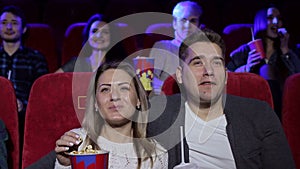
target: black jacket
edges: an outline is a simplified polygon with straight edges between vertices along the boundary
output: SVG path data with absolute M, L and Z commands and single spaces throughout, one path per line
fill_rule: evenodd
M 228 138 L 230 143 L 236 166 L 239 169 L 291 169 L 295 168 L 294 162 L 292 157 L 291 152 L 280 122 L 275 113 L 267 103 L 258 100 L 238 97 L 237 96 L 227 95 L 226 97 L 225 110 L 224 110 L 227 123 L 227 127 L 226 127 Z M 169 168 L 172 168 L 181 162 L 180 135 L 180 126 L 184 125 L 185 117 L 185 99 L 179 95 L 174 95 L 167 97 L 153 97 L 151 100 L 151 110 L 149 118 L 150 122 L 148 126 L 148 136 L 152 136 L 164 146 L 168 149 L 169 157 Z M 188 162 L 189 156 L 186 139 L 184 139 L 185 155 L 186 162 Z

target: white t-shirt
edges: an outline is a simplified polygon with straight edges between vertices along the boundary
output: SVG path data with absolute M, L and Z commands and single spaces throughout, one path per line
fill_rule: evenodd
M 189 154 L 190 162 L 196 164 L 199 168 L 212 169 L 236 169 L 235 163 L 226 131 L 226 127 L 227 123 L 225 115 L 223 115 L 215 119 L 208 121 L 209 122 L 204 121 L 195 114 L 192 111 L 186 101 L 185 105 L 186 109 L 185 122 L 185 132 L 187 143 L 189 146 Z

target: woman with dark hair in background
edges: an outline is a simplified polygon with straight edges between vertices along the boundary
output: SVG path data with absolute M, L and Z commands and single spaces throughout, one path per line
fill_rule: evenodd
M 113 40 L 117 39 L 118 35 L 118 32 L 113 24 L 110 24 L 110 19 L 105 16 L 101 14 L 96 14 L 91 16 L 86 25 L 83 31 L 83 47 L 78 57 L 73 58 L 56 71 L 56 73 L 61 72 L 94 72 L 104 61 L 109 60 L 111 61 L 116 60 L 121 60 L 125 59 L 121 57 L 125 52 L 120 43 L 115 44 L 119 50 L 113 50 L 109 53 L 114 53 L 110 55 L 107 55 L 107 52 L 112 48 L 115 43 Z
M 262 39 L 264 49 L 265 53 L 265 58 L 263 58 L 261 53 L 255 50 L 251 50 L 247 44 L 241 46 L 230 54 L 231 60 L 227 66 L 228 70 L 236 72 L 249 72 L 258 74 L 268 81 L 273 97 L 274 107 L 277 114 L 280 119 L 281 117 L 281 112 L 282 92 L 284 83 L 287 77 L 295 73 L 300 72 L 300 60 L 296 53 L 289 48 L 289 34 L 283 25 L 282 17 L 278 8 L 274 6 L 258 11 L 255 17 L 254 24 L 254 33 L 255 39 Z

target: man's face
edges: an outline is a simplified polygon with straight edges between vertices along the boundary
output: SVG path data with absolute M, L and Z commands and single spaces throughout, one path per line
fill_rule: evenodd
M 188 101 L 193 102 L 197 104 L 201 103 L 210 104 L 215 102 L 219 99 L 223 92 L 227 79 L 227 73 L 225 70 L 224 61 L 221 49 L 217 44 L 209 42 L 197 42 L 192 44 L 188 50 L 186 59 L 184 61 L 185 63 L 182 68 L 177 70 L 177 77 L 179 82 L 183 83 L 187 96 Z
M 282 27 L 283 23 L 282 22 L 282 18 L 278 9 L 274 8 L 269 8 L 267 11 L 267 23 L 268 21 L 267 26 L 268 24 L 267 34 L 269 37 L 276 38 L 278 35 L 278 29 Z
M 183 6 L 176 12 L 176 16 L 174 16 L 175 18 L 173 22 L 173 27 L 179 37 L 178 37 L 181 41 L 193 33 L 198 29 L 199 23 L 199 16 L 200 18 L 199 12 L 196 11 L 192 9 L 188 6 Z
M 23 33 L 25 33 L 26 29 L 27 28 L 22 28 L 22 22 L 21 18 L 9 12 L 4 12 L 0 17 L 1 24 L 0 25 L 0 34 L 2 39 L 7 42 L 16 42 L 20 41 Z

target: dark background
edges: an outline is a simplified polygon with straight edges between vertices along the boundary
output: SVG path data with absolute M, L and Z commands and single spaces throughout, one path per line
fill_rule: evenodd
M 103 13 L 114 19 L 131 14 L 141 12 L 158 12 L 171 13 L 174 6 L 178 1 L 172 0 L 0 0 L 0 6 L 1 8 L 6 5 L 16 5 L 22 8 L 26 16 L 29 23 L 44 23 L 48 24 L 53 28 L 58 50 L 59 52 L 61 49 L 61 44 L 65 31 L 70 24 L 77 22 L 86 22 L 89 17 L 96 12 Z M 284 18 L 284 24 L 291 36 L 290 35 L 291 44 L 300 43 L 300 26 L 299 22 L 300 18 L 298 13 L 300 9 L 300 1 L 290 0 L 227 0 L 198 0 L 197 2 L 203 7 L 204 13 L 202 19 L 203 24 L 221 34 L 226 25 L 234 23 L 253 23 L 253 19 L 257 10 L 261 9 L 271 3 L 279 7 Z

